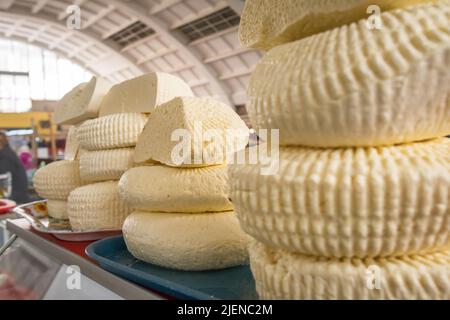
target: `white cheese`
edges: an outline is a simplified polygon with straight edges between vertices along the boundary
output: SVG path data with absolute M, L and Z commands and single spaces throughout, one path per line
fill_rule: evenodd
M 76 160 L 77 158 L 79 147 L 79 142 L 77 138 L 77 127 L 75 126 L 71 126 L 67 134 L 65 146 L 64 156 L 64 160 Z
M 39 196 L 45 198 L 55 200 L 67 200 L 68 195 L 72 190 L 81 186 L 82 184 L 79 172 L 79 161 L 60 160 L 60 161 L 53 162 L 36 171 L 33 180 L 34 187 Z
M 92 77 L 90 81 L 79 85 L 74 88 L 69 92 L 59 101 L 55 110 L 54 119 L 57 124 L 77 124 L 84 120 L 97 117 L 99 112 L 100 103 L 104 96 L 108 91 L 112 85 L 107 80 L 100 78 Z
M 89 151 L 83 154 L 80 158 L 80 176 L 83 181 L 91 182 L 95 182 L 111 180 L 119 180 L 123 173 L 134 166 L 133 160 L 134 148 L 119 148 L 121 149 L 116 149 L 93 151 Z
M 207 98 L 178 97 L 156 108 L 150 116 L 141 135 L 139 136 L 135 154 L 135 162 L 143 162 L 149 160 L 157 161 L 170 166 L 191 167 L 198 167 L 225 163 L 230 156 L 247 145 L 249 132 L 244 122 L 235 111 L 223 103 Z
M 375 299 L 402 300 L 446 300 L 450 299 L 450 251 L 435 252 L 425 255 L 415 255 L 398 257 L 358 259 L 331 259 L 301 255 L 271 248 L 253 240 L 249 247 L 251 269 L 255 279 L 256 289 L 261 299 L 308 300 L 371 300 Z
M 233 212 L 227 212 L 203 214 L 156 213 L 142 212 L 133 212 L 126 220 L 123 227 L 124 238 L 128 249 L 136 258 L 152 264 L 174 269 L 195 271 L 219 269 L 231 267 L 248 263 L 248 257 L 247 246 L 249 238 L 240 228 L 239 223 Z
M 280 148 L 279 171 L 273 175 L 260 175 L 261 165 L 229 165 L 229 180 L 232 201 L 243 229 L 253 237 L 271 246 L 305 254 L 333 257 L 357 257 L 396 256 L 405 254 L 430 252 L 450 245 L 450 139 L 445 138 L 426 142 L 382 148 L 346 148 L 340 149 Z
M 101 105 L 100 110 L 100 116 L 103 116 L 116 113 L 128 113 L 132 112 L 141 113 L 148 113 L 152 112 L 154 108 L 178 96 L 193 96 L 192 90 L 183 80 L 175 76 L 165 73 L 158 72 L 154 73 L 150 73 L 125 81 L 114 86 L 108 93 Z
M 257 48 L 263 50 L 268 50 L 278 45 L 293 41 L 363 19 L 370 20 L 370 16 L 377 13 L 369 6 L 376 5 L 383 12 L 395 9 L 427 2 L 433 2 L 433 0 L 326 0 L 319 1 L 314 0 L 246 0 L 241 19 L 239 31 L 239 37 L 243 46 Z
M 158 212 L 205 212 L 226 211 L 233 210 L 233 206 L 228 197 L 229 192 L 227 170 L 226 166 L 213 166 L 202 168 L 184 168 L 186 169 L 173 168 L 161 165 L 137 167 L 129 170 L 124 174 L 120 180 L 119 185 L 120 194 L 125 200 L 129 207 L 140 210 Z
M 91 151 L 96 150 L 120 148 L 134 146 L 136 144 L 138 137 L 142 131 L 147 120 L 147 116 L 139 113 L 125 113 L 123 114 L 118 114 L 102 117 L 95 119 L 89 120 L 84 123 L 78 128 L 77 135 L 81 147 Z
M 71 192 L 68 201 L 68 212 L 70 223 L 73 229 L 85 231 L 89 230 L 116 229 L 121 229 L 123 222 L 130 212 L 129 209 L 119 195 L 118 185 L 117 181 L 108 181 L 87 185 L 76 189 Z
M 320 147 L 378 146 L 425 140 L 450 135 L 450 25 L 450 1 L 444 1 L 437 4 L 424 5 L 382 13 L 383 26 L 381 30 L 371 30 L 366 27 L 366 20 L 316 35 L 272 49 L 260 62 L 252 75 L 248 93 L 249 98 L 247 109 L 254 128 L 280 129 L 280 145 L 296 145 Z
M 67 206 L 67 201 L 55 200 L 48 199 L 47 202 L 47 211 L 49 216 L 56 219 L 68 219 Z

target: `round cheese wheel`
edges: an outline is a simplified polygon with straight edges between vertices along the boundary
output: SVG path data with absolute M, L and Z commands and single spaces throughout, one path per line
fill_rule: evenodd
M 55 200 L 48 199 L 47 202 L 47 211 L 49 216 L 56 219 L 64 219 L 64 220 L 68 219 L 67 206 L 67 201 Z
M 291 253 L 283 250 L 276 250 L 253 240 L 249 247 L 250 262 L 253 275 L 255 279 L 256 289 L 261 299 L 308 300 L 314 299 L 323 300 L 364 300 L 368 299 L 411 300 L 421 299 L 432 300 L 440 299 L 445 300 L 450 299 L 450 250 L 422 255 L 416 255 L 397 257 L 357 259 L 330 259 Z
M 382 13 L 383 30 L 369 30 L 365 20 L 337 29 L 329 31 L 272 49 L 262 58 L 252 75 L 249 87 L 247 109 L 254 129 L 279 129 L 280 144 L 285 146 L 340 147 L 365 146 L 381 146 L 418 141 L 450 135 L 450 67 L 450 22 L 450 1 Z
M 81 148 L 91 151 L 98 150 L 120 148 L 135 146 L 139 135 L 142 131 L 147 120 L 147 116 L 139 113 L 121 113 L 106 116 L 86 121 L 77 129 L 77 135 Z
M 134 148 L 119 148 L 121 149 L 116 149 L 93 151 L 89 151 L 82 154 L 80 158 L 80 176 L 83 181 L 94 182 L 113 180 L 118 180 L 124 172 L 133 167 L 134 163 L 133 158 Z
M 79 172 L 79 161 L 62 160 L 60 161 L 53 162 L 37 170 L 33 178 L 34 187 L 39 196 L 45 198 L 56 200 L 67 200 L 68 195 L 72 190 L 81 186 L 82 184 Z
M 233 165 L 229 167 L 229 178 L 232 200 L 244 231 L 264 243 L 294 252 L 319 256 L 336 257 L 361 257 L 392 256 L 438 250 L 450 244 L 450 139 L 445 138 L 426 142 L 382 148 L 347 148 L 339 149 L 281 148 L 279 155 L 279 169 L 274 175 L 261 175 L 263 165 Z
M 121 229 L 123 222 L 130 212 L 129 209 L 119 195 L 118 185 L 118 181 L 108 181 L 87 185 L 76 189 L 71 192 L 68 201 L 68 212 L 70 223 L 73 229 L 79 231 L 91 231 L 109 229 Z
M 226 211 L 233 210 L 233 206 L 229 198 L 229 192 L 227 171 L 227 167 L 223 165 L 200 168 L 186 168 L 182 169 L 169 167 L 161 165 L 156 165 L 152 166 L 145 166 L 133 168 L 127 171 L 122 177 L 119 183 L 120 194 L 131 208 L 147 211 L 160 212 L 207 212 Z
M 196 271 L 218 269 L 247 264 L 248 260 L 247 246 L 249 237 L 241 230 L 238 220 L 233 212 L 227 212 L 204 214 L 158 213 L 141 212 L 135 211 L 124 221 L 123 232 L 128 250 L 137 258 L 146 262 L 164 267 L 182 270 Z

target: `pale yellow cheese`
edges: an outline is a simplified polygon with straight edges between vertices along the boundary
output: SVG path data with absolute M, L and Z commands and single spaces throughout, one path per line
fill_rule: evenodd
M 128 113 L 132 112 L 141 113 L 148 113 L 152 112 L 154 108 L 178 96 L 193 96 L 192 89 L 182 79 L 170 74 L 159 72 L 146 74 L 123 82 L 116 85 L 111 89 L 103 100 L 100 109 L 100 116 L 103 116 L 116 113 Z
M 116 114 L 86 121 L 78 128 L 77 135 L 81 148 L 91 151 L 98 150 L 120 148 L 134 146 L 136 144 L 138 137 L 142 131 L 147 120 L 147 116 L 139 113 L 126 113 L 122 114 Z
M 339 149 L 281 148 L 279 155 L 279 171 L 272 175 L 261 175 L 262 164 L 229 165 L 229 179 L 232 201 L 243 229 L 253 237 L 271 246 L 309 255 L 336 257 L 359 257 L 396 256 L 405 254 L 429 252 L 450 245 L 450 139 L 445 138 L 426 142 L 382 148 L 347 148 Z
M 49 216 L 56 219 L 64 219 L 64 220 L 68 219 L 67 206 L 67 201 L 58 200 L 54 200 L 48 199 L 47 202 L 47 211 Z
M 157 213 L 135 211 L 125 221 L 123 228 L 124 238 L 128 249 L 136 258 L 152 264 L 175 269 L 193 271 L 220 269 L 241 265 L 248 264 L 248 255 L 247 248 L 249 237 L 241 230 L 238 220 L 233 212 L 226 212 L 203 214 Z
M 182 169 L 169 167 L 160 165 L 138 167 L 128 170 L 121 178 L 119 184 L 120 194 L 127 203 L 129 207 L 140 210 L 158 212 L 184 212 L 188 213 L 226 211 L 233 210 L 233 206 L 229 199 L 229 192 L 227 171 L 227 167 L 223 165 L 200 168 L 186 168 Z
M 120 148 L 116 149 L 93 151 L 89 151 L 83 154 L 80 158 L 80 176 L 83 181 L 92 182 L 97 182 L 111 180 L 119 180 L 123 173 L 125 173 L 128 169 L 132 168 L 134 164 L 133 160 L 134 148 Z
M 239 34 L 240 40 L 243 46 L 266 50 L 285 43 L 290 42 L 363 19 L 370 19 L 370 16 L 377 13 L 370 6 L 377 5 L 381 12 L 429 2 L 437 2 L 432 0 L 319 0 L 246 0 L 240 23 Z
M 433 300 L 450 300 L 450 249 L 425 255 L 415 255 L 398 257 L 355 259 L 329 259 L 321 257 L 314 257 L 291 253 L 283 250 L 276 250 L 253 240 L 249 247 L 250 262 L 253 275 L 255 279 L 256 289 L 261 299 L 308 300 L 371 300 L 376 299 L 399 300 L 414 300 L 418 299 Z
M 130 211 L 124 201 L 119 197 L 118 181 L 107 181 L 83 186 L 72 191 L 68 199 L 68 212 L 70 223 L 73 229 L 85 231 L 109 229 L 121 229 L 124 220 L 129 215 Z
M 33 180 L 33 184 L 36 191 L 40 197 L 55 200 L 67 200 L 68 195 L 72 190 L 81 186 L 82 184 L 79 172 L 79 161 L 60 160 L 60 161 L 53 162 L 36 171 Z
M 64 154 L 64 160 L 76 160 L 78 155 L 79 147 L 79 142 L 77 138 L 77 127 L 75 126 L 71 126 L 68 131 L 66 139 Z
M 178 97 L 156 108 L 150 116 L 141 135 L 139 136 L 135 154 L 135 162 L 143 162 L 149 160 L 157 161 L 170 166 L 185 167 L 199 167 L 225 163 L 237 151 L 243 149 L 247 145 L 249 132 L 244 122 L 232 108 L 220 102 L 207 98 Z
M 255 129 L 279 129 L 281 145 L 296 145 L 320 147 L 377 146 L 417 141 L 450 135 L 450 42 L 450 1 L 444 1 L 437 4 L 430 4 L 382 13 L 383 25 L 382 30 L 370 30 L 363 21 L 322 33 L 272 49 L 258 64 L 252 76 L 248 91 L 249 100 L 247 106 L 249 117 Z

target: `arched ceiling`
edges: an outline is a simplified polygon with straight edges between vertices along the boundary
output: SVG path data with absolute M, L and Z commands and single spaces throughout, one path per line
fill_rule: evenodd
M 94 74 L 104 76 L 114 82 L 119 82 L 149 71 L 162 71 L 177 75 L 190 84 L 196 94 L 200 96 L 213 96 L 237 105 L 245 104 L 245 93 L 251 72 L 260 56 L 259 52 L 241 48 L 238 40 L 236 20 L 229 13 L 239 14 L 243 4 L 243 0 L 63 0 L 0 0 L 0 35 L 32 43 L 52 50 L 83 65 Z M 81 16 L 81 30 L 71 30 L 66 25 L 67 14 L 65 9 L 72 4 L 79 5 Z M 137 27 L 144 28 L 146 33 L 137 40 L 126 35 Z M 205 25 L 208 31 L 191 38 L 200 24 Z M 206 17 L 211 17 L 207 22 L 198 20 Z M 193 30 L 191 24 L 199 22 Z M 208 26 L 216 21 L 215 26 Z

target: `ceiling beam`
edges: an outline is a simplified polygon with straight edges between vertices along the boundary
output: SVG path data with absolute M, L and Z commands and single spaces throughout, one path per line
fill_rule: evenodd
M 14 1 L 15 0 L 2 0 L 0 3 L 0 9 L 4 10 L 8 10 L 12 5 Z
M 48 2 L 48 0 L 38 0 L 34 6 L 32 8 L 32 12 L 33 14 L 37 14 Z
M 228 4 L 232 10 L 233 9 L 240 17 L 242 14 L 242 12 L 245 4 L 245 0 L 227 0 Z
M 104 8 L 98 12 L 98 13 L 91 16 L 86 22 L 82 22 L 82 28 L 84 29 L 89 27 L 107 15 L 113 11 L 114 11 L 115 8 L 112 6 L 106 6 L 108 7 Z

